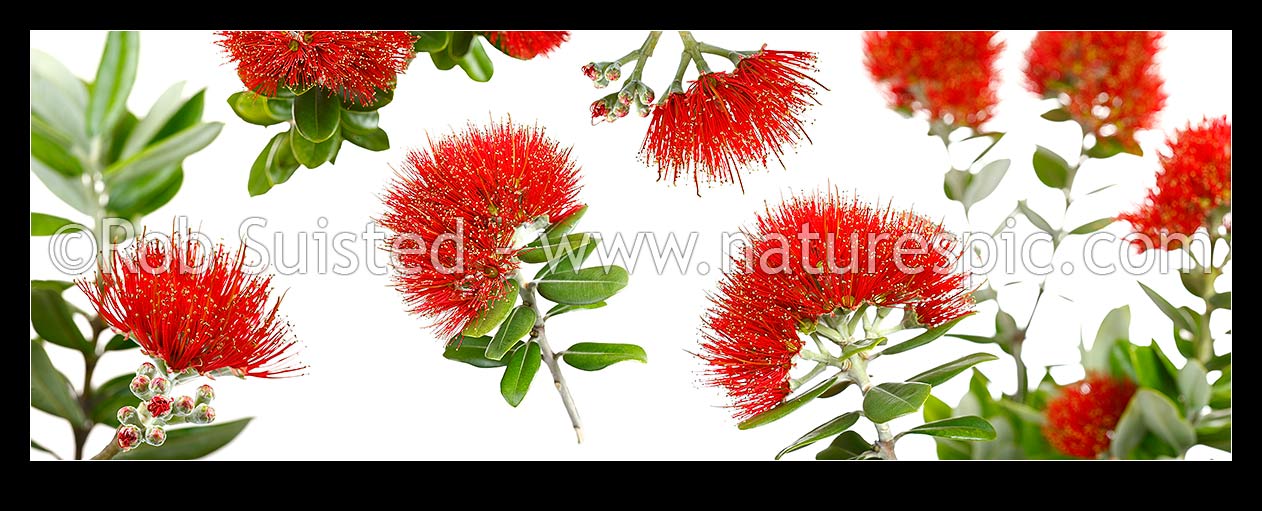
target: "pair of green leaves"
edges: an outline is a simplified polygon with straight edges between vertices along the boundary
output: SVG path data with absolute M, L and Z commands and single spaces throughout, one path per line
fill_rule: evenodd
M 376 110 L 392 101 L 392 93 L 379 90 L 376 104 L 365 107 L 352 102 L 347 103 L 342 96 L 319 87 L 313 87 L 297 95 L 282 87 L 276 97 L 265 97 L 250 91 L 236 92 L 228 98 L 228 103 L 239 117 L 249 123 L 264 126 L 290 122 L 290 130 L 275 135 L 265 146 L 252 165 L 248 183 L 251 196 L 261 195 L 277 185 L 286 182 L 299 167 L 316 168 L 326 163 L 335 164 L 343 140 L 371 151 L 382 151 L 389 148 L 388 134 L 379 126 L 379 115 Z
M 1010 161 L 1006 159 L 1000 159 L 988 163 L 975 173 L 964 170 L 952 169 L 947 172 L 944 181 L 944 192 L 949 199 L 960 202 L 963 206 L 966 213 L 976 204 L 991 195 L 1003 179 L 1010 165 Z

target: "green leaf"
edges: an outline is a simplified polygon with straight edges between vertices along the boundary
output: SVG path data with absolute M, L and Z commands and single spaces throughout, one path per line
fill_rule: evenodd
M 939 338 L 961 321 L 969 315 L 965 315 L 932 328 L 908 340 L 884 349 L 880 354 L 887 355 L 898 354 L 927 344 Z
M 81 175 L 83 171 L 81 162 L 69 152 L 72 145 L 71 141 L 65 138 L 50 127 L 40 118 L 31 116 L 30 143 L 30 155 L 50 169 L 55 171 L 62 176 L 77 177 Z
M 154 103 L 144 118 L 139 121 L 127 137 L 120 154 L 120 158 L 126 158 L 138 152 L 147 145 L 159 132 L 176 112 L 183 106 L 182 93 L 185 82 L 179 82 L 168 88 Z
M 502 367 L 508 364 L 508 359 L 493 360 L 484 356 L 492 337 L 486 336 L 474 337 L 458 336 L 446 345 L 443 355 L 447 359 L 465 363 L 480 368 Z
M 1083 362 L 1084 370 L 1106 372 L 1110 371 L 1110 352 L 1117 341 L 1125 341 L 1129 339 L 1129 331 L 1130 315 L 1129 306 L 1123 306 L 1110 311 L 1102 321 L 1090 351 L 1084 353 Z
M 32 156 L 29 158 L 31 172 L 56 196 L 64 202 L 80 212 L 91 216 L 98 206 L 88 194 L 88 190 L 79 179 L 65 176 L 52 169 Z
M 450 32 L 444 31 L 422 31 L 413 33 L 418 36 L 414 44 L 414 49 L 417 53 L 430 52 L 435 52 L 443 50 L 447 47 L 450 37 Z
M 899 435 L 915 434 L 969 441 L 988 441 L 996 438 L 996 432 L 992 425 L 984 419 L 980 417 L 970 415 L 968 416 L 954 417 L 926 423 L 912 428 Z
M 365 112 L 359 112 L 348 110 L 341 110 L 342 122 L 341 126 L 344 131 L 350 131 L 360 133 L 371 133 L 379 128 L 379 113 L 375 111 Z
M 392 89 L 384 90 L 379 89 L 375 91 L 374 102 L 368 105 L 362 105 L 355 101 L 343 99 L 342 109 L 360 112 L 376 111 L 392 102 L 394 93 Z
M 134 177 L 180 164 L 184 159 L 209 145 L 221 131 L 223 124 L 218 122 L 197 124 L 150 146 L 129 158 L 110 165 L 105 171 L 107 184 Z
M 300 165 L 294 156 L 290 143 L 291 133 L 287 131 L 274 135 L 255 160 L 251 168 L 248 183 L 248 191 L 251 196 L 257 196 L 265 193 L 275 186 L 288 180 Z
M 1096 142 L 1086 153 L 1090 158 L 1106 159 L 1126 151 L 1124 145 L 1114 137 L 1103 137 L 1097 138 Z
M 33 406 L 39 409 L 66 419 L 75 425 L 84 424 L 85 420 L 83 412 L 67 379 L 52 365 L 42 344 L 36 341 L 31 341 L 31 398 Z
M 228 97 L 227 102 L 238 117 L 248 123 L 263 126 L 268 126 L 288 121 L 290 117 L 281 116 L 277 114 L 283 113 L 283 109 L 274 109 L 268 105 L 272 100 L 249 90 L 235 93 Z M 276 103 L 288 103 L 288 100 L 276 99 Z
M 478 314 L 463 330 L 462 335 L 469 337 L 479 337 L 488 334 L 499 326 L 516 304 L 519 293 L 519 289 L 515 281 L 508 281 L 505 295 L 492 303 Z
M 48 341 L 61 346 L 85 352 L 91 347 L 78 327 L 74 322 L 70 306 L 63 298 L 59 291 L 32 287 L 30 295 L 31 299 L 31 321 L 35 330 L 40 337 Z
M 532 308 L 523 305 L 515 308 L 510 312 L 486 348 L 485 355 L 488 359 L 501 360 L 507 352 L 511 350 L 516 343 L 529 334 L 535 325 L 537 318 L 536 314 Z
M 843 360 L 847 359 L 856 354 L 868 351 L 886 343 L 888 339 L 884 337 L 879 338 L 863 340 L 851 343 L 844 346 L 840 355 L 838 355 L 838 359 Z
M 824 392 L 818 396 L 818 399 L 825 399 L 833 397 L 843 392 L 853 384 L 853 382 L 849 380 L 842 380 L 835 383 Z
M 1127 343 L 1130 347 L 1130 362 L 1135 371 L 1135 378 L 1140 385 L 1158 390 L 1174 399 L 1178 399 L 1179 393 L 1177 380 L 1179 372 L 1161 350 L 1158 344 L 1154 342 L 1147 346 L 1137 346 Z
M 965 191 L 961 202 L 965 205 L 966 210 L 987 197 L 997 188 L 1010 166 L 1010 161 L 1006 159 L 999 159 L 991 162 L 982 167 L 971 179 Z
M 859 433 L 852 431 L 845 431 L 835 438 L 827 448 L 817 453 L 816 460 L 850 460 L 855 459 L 869 452 L 873 451 L 873 445 L 862 437 Z
M 1059 232 L 1056 229 L 1052 228 L 1049 222 L 1036 212 L 1030 208 L 1028 206 L 1024 200 L 1020 200 L 1017 207 L 1020 212 L 1028 218 L 1035 227 L 1054 236 Z
M 1171 304 L 1167 301 L 1159 294 L 1147 286 L 1142 283 L 1136 282 L 1150 299 L 1167 317 L 1171 319 L 1175 326 L 1191 332 L 1195 332 L 1192 325 L 1188 323 L 1186 318 Z
M 537 287 L 540 295 L 556 303 L 574 305 L 592 304 L 606 300 L 613 296 L 627 285 L 628 277 L 627 271 L 619 266 L 612 265 L 600 267 L 594 267 L 573 271 L 551 273 L 538 280 Z
M 986 353 L 974 353 L 931 369 L 907 379 L 908 382 L 917 382 L 924 383 L 934 386 L 944 383 L 969 368 L 979 363 L 999 359 L 994 355 Z
M 529 264 L 536 264 L 543 263 L 570 253 L 595 237 L 589 233 L 580 233 L 566 236 L 560 235 L 550 236 L 544 235 L 519 250 L 517 256 L 520 261 Z
M 96 388 L 93 392 L 90 406 L 91 412 L 91 418 L 94 422 L 104 424 L 115 429 L 120 425 L 117 419 L 117 411 L 124 406 L 137 406 L 140 401 L 130 390 L 130 384 L 135 375 L 133 372 L 115 377 Z
M 170 118 L 147 145 L 151 145 L 174 135 L 200 123 L 204 107 L 205 89 L 202 89 L 187 100 Z
M 1232 450 L 1231 419 L 1230 412 L 1223 417 L 1211 419 L 1208 415 L 1206 418 L 1211 420 L 1204 421 L 1196 428 L 1197 438 L 1197 443 L 1206 445 L 1215 448 L 1229 452 Z
M 587 260 L 600 244 L 600 239 L 597 235 L 590 233 L 582 233 L 569 235 L 565 241 L 556 247 L 540 248 L 540 252 L 544 254 L 551 254 L 550 261 L 535 274 L 535 279 L 540 279 L 552 273 L 560 273 L 571 272 Z M 577 238 L 572 240 L 568 238 Z
M 738 428 L 742 430 L 750 429 L 773 422 L 791 413 L 820 395 L 837 381 L 837 376 L 833 376 L 799 395 L 785 401 L 768 410 L 744 420 L 738 424 Z
M 1077 235 L 1093 233 L 1102 229 L 1112 224 L 1116 220 L 1112 217 L 1104 217 L 1087 223 L 1075 228 L 1069 232 L 1069 235 Z
M 108 351 L 120 351 L 139 348 L 139 345 L 129 336 L 119 335 L 115 335 L 106 343 L 105 350 Z
M 1211 397 L 1211 388 L 1208 382 L 1206 369 L 1196 360 L 1189 360 L 1179 373 L 1178 384 L 1181 398 L 1185 406 L 1185 410 L 1189 416 L 1199 413 L 1204 407 L 1208 405 Z
M 930 395 L 923 406 L 923 418 L 926 422 L 930 422 L 948 418 L 952 415 L 953 411 L 949 405 L 932 395 Z
M 57 60 L 47 54 L 32 48 L 30 52 L 30 109 L 32 114 L 37 115 L 54 131 L 66 140 L 65 146 L 77 145 L 82 146 L 86 145 L 85 123 L 84 112 L 87 103 L 88 91 L 84 83 Z
M 554 223 L 547 228 L 543 234 L 547 237 L 554 237 L 564 235 L 571 231 L 586 213 L 588 206 L 583 205 L 576 210 L 562 221 Z
M 926 383 L 915 382 L 911 383 L 883 383 L 871 388 L 865 393 L 863 401 L 863 409 L 865 416 L 875 423 L 884 423 L 907 414 L 916 412 L 927 399 L 932 387 Z
M 315 143 L 323 142 L 331 138 L 337 132 L 341 122 L 341 109 L 337 95 L 330 95 L 322 88 L 315 88 L 295 98 L 293 108 L 293 118 L 295 127 L 301 137 Z
M 1005 133 L 999 132 L 992 132 L 990 133 L 980 133 L 972 136 L 964 140 L 980 137 L 987 137 L 992 139 L 988 146 L 976 156 L 970 165 L 974 164 L 979 161 L 995 147 L 1005 135 Z
M 89 136 L 107 132 L 122 116 L 126 109 L 126 102 L 135 79 L 139 52 L 139 33 L 113 31 L 109 33 L 96 76 L 90 91 L 86 107 L 86 132 Z
M 1069 183 L 1070 166 L 1064 159 L 1054 152 L 1044 146 L 1037 146 L 1032 158 L 1032 163 L 1038 179 L 1045 185 L 1051 188 L 1062 189 Z
M 31 236 L 50 236 L 56 233 L 62 228 L 68 226 L 73 227 L 64 232 L 82 231 L 86 229 L 83 225 L 61 217 L 40 213 L 30 212 L 30 232 Z
M 976 335 L 948 333 L 947 336 L 957 338 L 971 342 L 982 344 L 987 344 L 996 343 L 996 340 L 992 337 Z
M 855 424 L 860 416 L 860 412 L 853 411 L 841 415 L 815 428 L 807 433 L 779 452 L 775 457 L 776 461 L 780 459 L 786 454 L 798 450 L 847 430 Z
M 1181 454 L 1196 443 L 1196 435 L 1193 429 L 1181 416 L 1175 404 L 1167 397 L 1151 389 L 1140 388 L 1133 399 L 1139 401 L 1145 427 L 1152 432 Z
M 581 342 L 573 345 L 566 349 L 562 355 L 565 362 L 571 366 L 584 371 L 594 371 L 602 369 L 620 361 L 639 361 L 647 364 L 647 355 L 642 347 L 632 344 Z
M 1144 423 L 1143 414 L 1141 410 L 1142 404 L 1139 399 L 1133 397 L 1120 417 L 1114 428 L 1109 445 L 1109 452 L 1113 457 L 1125 459 L 1130 457 L 1131 452 L 1140 444 L 1147 433 Z
M 214 452 L 231 442 L 248 424 L 253 418 L 245 418 L 230 422 L 168 430 L 166 442 L 160 447 L 154 447 L 142 444 L 133 450 L 116 455 L 113 459 L 118 460 L 183 460 L 198 459 Z
M 457 63 L 466 73 L 468 77 L 477 82 L 487 82 L 492 78 L 494 70 L 492 62 L 485 51 L 481 43 L 478 39 L 472 39 L 469 51 L 461 57 L 457 58 L 453 57 Z
M 1231 292 L 1227 291 L 1228 292 L 1218 293 L 1214 295 L 1209 299 L 1209 303 L 1216 308 L 1230 310 L 1232 305 Z
M 368 133 L 361 133 L 348 130 L 342 131 L 342 136 L 348 141 L 360 147 L 373 151 L 383 151 L 389 149 L 390 146 L 388 134 L 381 128 L 377 128 Z
M 107 185 L 109 196 L 106 210 L 118 216 L 130 218 L 139 215 L 145 215 L 154 211 L 171 200 L 181 187 L 184 175 L 182 166 L 175 165 L 157 171 L 134 175 L 114 180 Z
M 450 33 L 450 37 L 447 48 L 447 55 L 454 60 L 464 56 L 471 50 L 474 39 L 474 32 L 468 31 L 454 31 Z
M 1072 119 L 1067 109 L 1062 107 L 1060 108 L 1053 109 L 1041 114 L 1041 117 L 1047 120 L 1055 122 L 1061 122 L 1068 121 Z
M 955 169 L 951 169 L 945 174 L 943 187 L 945 196 L 951 200 L 958 201 L 962 201 L 965 191 L 972 179 L 972 174 L 967 171 Z
M 553 307 L 546 312 L 544 317 L 555 317 L 575 310 L 594 309 L 600 308 L 606 306 L 606 302 L 601 301 L 593 304 L 579 305 L 572 305 L 560 304 Z
M 436 68 L 445 71 L 454 68 L 457 64 L 445 50 L 441 52 L 432 52 L 429 54 Z
M 500 383 L 500 390 L 502 395 L 509 404 L 514 407 L 518 406 L 524 398 L 529 389 L 532 380 L 541 365 L 541 354 L 539 344 L 531 341 L 525 349 L 516 350 L 507 365 Z
M 327 162 L 332 158 L 341 142 L 341 137 L 336 133 L 332 136 L 318 143 L 313 142 L 293 130 L 289 130 L 289 144 L 296 162 L 308 168 L 315 168 Z
M 33 289 L 45 289 L 54 291 L 60 293 L 72 287 L 75 287 L 75 284 L 71 282 L 55 280 L 30 280 L 30 287 Z

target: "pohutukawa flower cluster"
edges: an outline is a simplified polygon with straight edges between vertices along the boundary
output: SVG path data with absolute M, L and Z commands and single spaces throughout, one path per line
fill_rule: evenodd
M 129 251 L 115 253 L 110 268 L 95 280 L 82 280 L 77 283 L 103 320 L 118 333 L 136 342 L 152 362 L 142 362 L 128 388 L 141 401 L 136 407 L 125 406 L 118 410 L 117 447 L 125 452 L 138 446 L 140 440 L 157 447 L 165 442 L 167 426 L 181 423 L 208 424 L 214 421 L 216 411 L 210 405 L 215 393 L 209 385 L 201 385 L 192 395 L 174 396 L 175 387 L 203 376 L 211 378 L 225 376 L 269 378 L 299 376 L 306 366 L 298 362 L 290 325 L 279 315 L 280 300 L 270 301 L 270 278 L 247 272 L 243 251 L 235 255 L 220 245 L 208 251 L 194 236 L 176 234 L 151 240 L 142 235 Z
M 641 117 L 653 116 L 640 150 L 643 161 L 658 168 L 658 179 L 676 183 L 681 176 L 691 175 L 699 194 L 701 183 L 738 183 L 743 187 L 740 171 L 751 166 L 767 166 L 770 160 L 780 161 L 786 149 L 810 138 L 805 131 L 805 113 L 815 102 L 818 91 L 826 88 L 813 78 L 816 56 L 812 52 L 768 50 L 733 51 L 697 41 L 690 32 L 679 32 L 684 46 L 676 75 L 657 100 L 654 90 L 642 81 L 643 67 L 656 48 L 661 32 L 652 32 L 640 48 L 615 61 L 588 63 L 581 70 L 599 89 L 621 79 L 623 66 L 635 60 L 636 65 L 619 91 L 591 103 L 590 110 L 593 120 L 612 122 L 627 115 L 633 107 Z M 734 68 L 730 71 L 712 71 L 704 58 L 705 54 L 720 56 L 730 61 Z M 684 89 L 684 75 L 691 63 L 699 75 Z
M 706 363 L 706 383 L 725 389 L 743 429 L 773 421 L 815 398 L 835 394 L 854 384 L 863 394 L 863 413 L 876 428 L 879 438 L 873 444 L 848 428 L 857 422 L 860 412 L 845 413 L 815 431 L 828 431 L 828 435 L 808 435 L 780 455 L 840 433 L 832 446 L 819 454 L 820 459 L 893 458 L 895 438 L 886 422 L 917 410 L 928 398 L 931 387 L 992 356 L 978 354 L 930 370 L 907 381 L 872 385 L 866 367 L 876 357 L 905 352 L 938 338 L 974 308 L 966 275 L 953 268 L 962 251 L 957 240 L 928 218 L 909 212 L 877 207 L 831 194 L 792 198 L 758 218 L 755 229 L 747 233 L 749 245 L 734 271 L 725 274 L 705 320 L 701 357 Z M 970 440 L 993 439 L 994 430 L 977 416 L 945 419 L 962 425 Z M 889 336 L 909 328 L 928 328 L 924 333 L 888 347 Z M 791 393 L 832 368 L 838 372 L 811 389 L 787 400 Z M 812 368 L 795 378 L 801 364 Z
M 553 351 L 545 332 L 545 320 L 575 310 L 599 308 L 627 284 L 627 270 L 617 266 L 580 267 L 600 241 L 591 233 L 569 234 L 587 208 L 578 201 L 578 168 L 569 153 L 540 129 L 513 124 L 510 120 L 483 128 L 473 127 L 431 143 L 428 151 L 412 151 L 383 198 L 387 209 L 378 223 L 393 232 L 387 240 L 395 270 L 393 281 L 411 312 L 433 319 L 434 330 L 447 344 L 444 357 L 482 368 L 505 367 L 500 389 L 505 400 L 514 407 L 521 403 L 541 362 L 549 368 L 580 443 L 583 433 L 575 404 L 558 365 L 561 360 L 578 369 L 592 371 L 626 360 L 647 361 L 643 348 L 629 344 L 581 342 L 559 352 Z M 532 277 L 527 277 L 523 264 L 547 263 Z M 540 307 L 540 296 L 557 304 L 545 313 Z
M 1082 458 L 1093 458 L 1109 449 L 1112 432 L 1136 391 L 1136 386 L 1132 382 L 1100 374 L 1094 374 L 1081 381 L 1065 386 L 1057 397 L 1048 402 L 1046 410 L 1047 421 L 1042 431 L 1054 448 L 1066 454 Z
M 1004 43 L 995 41 L 996 32 L 868 32 L 864 34 L 865 64 L 873 79 L 881 85 L 891 108 L 909 116 L 916 112 L 926 115 L 931 124 L 940 124 L 948 132 L 956 127 L 968 127 L 978 131 L 992 116 L 997 103 L 998 71 L 994 64 L 1004 47 Z
M 1163 35 L 1159 32 L 1039 32 L 1026 54 L 1027 64 L 1025 74 L 1029 90 L 1045 98 L 1056 98 L 1064 108 L 1064 116 L 1076 121 L 1095 138 L 1094 157 L 1104 157 L 1120 151 L 1139 154 L 1140 150 L 1134 136 L 1137 131 L 1152 128 L 1167 99 L 1162 87 L 1164 80 L 1159 74 L 1155 59 Z

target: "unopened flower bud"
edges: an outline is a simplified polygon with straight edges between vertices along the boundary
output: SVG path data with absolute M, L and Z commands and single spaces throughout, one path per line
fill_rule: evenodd
M 197 404 L 204 404 L 212 402 L 214 400 L 215 396 L 213 388 L 207 384 L 203 384 L 197 388 L 195 400 Z
M 154 395 L 148 402 L 144 403 L 144 407 L 152 417 L 165 420 L 171 416 L 172 410 L 173 399 L 164 395 Z
M 216 414 L 214 408 L 206 404 L 199 404 L 188 417 L 187 421 L 193 424 L 209 424 L 214 421 Z
M 594 87 L 597 89 L 601 89 L 607 86 L 610 82 L 603 75 L 593 82 Z
M 609 108 L 604 99 L 600 99 L 593 102 L 590 107 L 592 118 L 596 118 L 605 117 L 609 112 Z
M 648 104 L 637 102 L 636 107 L 637 114 L 641 117 L 645 117 L 649 116 L 652 110 L 652 106 Z
M 171 389 L 171 382 L 167 378 L 160 376 L 154 378 L 150 381 L 149 388 L 150 392 L 155 395 L 167 395 Z
M 116 442 L 120 449 L 125 452 L 135 448 L 140 442 L 141 431 L 139 427 L 128 424 L 124 424 L 119 427 L 116 434 Z
M 130 389 L 136 397 L 142 400 L 148 399 L 152 394 L 150 387 L 151 379 L 145 375 L 137 374 L 132 380 L 130 384 Z
M 153 363 L 149 362 L 144 362 L 137 368 L 136 373 L 138 375 L 142 375 L 151 378 L 156 375 L 157 375 L 158 371 L 156 367 Z
M 590 62 L 581 68 L 583 75 L 590 79 L 594 81 L 600 77 L 601 73 L 598 68 L 596 62 Z
M 147 430 L 145 434 L 145 442 L 156 447 L 163 445 L 166 439 L 165 429 L 161 426 L 157 425 L 152 425 Z
M 618 102 L 613 108 L 611 112 L 619 118 L 624 117 L 629 113 L 630 109 L 629 104 L 625 104 Z
M 640 85 L 639 98 L 640 102 L 645 105 L 650 105 L 654 102 L 655 98 L 655 94 L 653 90 L 645 84 L 641 83 Z
M 609 64 L 609 66 L 604 69 L 603 77 L 608 81 L 616 81 L 620 79 L 621 75 L 620 64 L 614 62 Z
M 130 424 L 137 425 L 141 424 L 137 409 L 131 406 L 122 406 L 117 413 L 117 418 L 120 424 Z
M 192 412 L 196 405 L 194 399 L 190 396 L 183 396 L 176 398 L 172 406 L 172 411 L 175 416 L 187 416 Z

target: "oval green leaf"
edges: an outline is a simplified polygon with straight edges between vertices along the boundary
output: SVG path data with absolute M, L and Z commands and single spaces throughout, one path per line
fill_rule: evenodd
M 838 380 L 837 376 L 833 376 L 799 395 L 789 399 L 770 409 L 740 422 L 737 427 L 742 430 L 750 429 L 773 422 L 791 413 L 820 395 L 830 388 Z
M 274 186 L 287 181 L 298 168 L 299 164 L 294 156 L 290 141 L 291 135 L 289 131 L 275 134 L 258 156 L 251 168 L 248 183 L 248 190 L 251 196 L 263 195 Z
M 961 200 L 966 209 L 986 198 L 998 187 L 1010 166 L 1010 159 L 999 159 L 991 162 L 982 167 L 970 180 Z
M 506 366 L 500 385 L 501 393 L 507 403 L 514 407 L 518 406 L 524 398 L 529 389 L 531 383 L 541 364 L 541 351 L 539 345 L 531 341 L 526 348 L 516 350 Z
M 1032 157 L 1032 164 L 1038 178 L 1043 184 L 1051 188 L 1061 189 L 1068 185 L 1070 169 L 1069 164 L 1060 156 L 1046 147 L 1036 145 L 1036 150 Z
M 308 168 L 316 168 L 330 160 L 335 155 L 342 138 L 336 133 L 323 141 L 316 143 L 296 133 L 296 130 L 289 130 L 289 143 L 294 158 L 297 163 Z M 281 183 L 288 179 L 287 175 L 276 183 Z
M 1181 454 L 1196 443 L 1196 434 L 1193 428 L 1184 419 L 1175 405 L 1170 399 L 1156 391 L 1146 388 L 1141 388 L 1132 400 L 1138 400 L 1145 427 Z
M 181 187 L 184 175 L 182 166 L 177 165 L 150 172 L 117 179 L 107 185 L 109 196 L 106 210 L 116 216 L 130 218 L 151 213 L 171 200 Z
M 515 281 L 508 281 L 505 295 L 492 303 L 478 314 L 462 331 L 462 335 L 469 337 L 480 337 L 488 334 L 499 326 L 516 304 L 519 293 L 519 289 Z
M 446 48 L 448 44 L 450 36 L 450 32 L 444 31 L 422 31 L 413 33 L 418 37 L 413 46 L 414 50 L 418 53 L 427 52 L 434 52 L 442 50 Z
M 105 170 L 107 185 L 118 180 L 133 178 L 139 175 L 164 169 L 180 164 L 184 159 L 209 145 L 221 131 L 223 124 L 218 122 L 197 124 L 151 145 L 129 158 L 112 164 Z
M 884 355 L 889 355 L 901 353 L 916 348 L 923 346 L 939 338 L 945 334 L 968 315 L 965 315 L 929 329 L 922 333 L 908 340 L 884 349 L 880 353 Z
M 471 41 L 469 51 L 459 58 L 455 58 L 456 62 L 466 73 L 469 78 L 477 82 L 487 82 L 492 78 L 494 70 L 493 64 L 480 41 L 476 38 Z
M 287 109 L 279 107 L 275 109 L 269 106 L 270 99 L 251 91 L 240 91 L 229 96 L 228 103 L 237 116 L 248 123 L 263 126 L 268 126 L 287 121 L 291 117 L 279 116 Z M 290 103 L 285 100 L 278 99 L 276 103 Z
M 817 453 L 815 458 L 818 460 L 853 460 L 873 451 L 873 444 L 865 440 L 859 433 L 852 431 L 845 431 L 835 438 L 827 448 Z
M 1184 404 L 1187 415 L 1192 416 L 1199 413 L 1204 407 L 1208 405 L 1211 397 L 1211 388 L 1207 379 L 1207 371 L 1197 360 L 1189 360 L 1179 373 L 1178 384 L 1181 398 Z
M 86 109 L 86 131 L 89 136 L 103 133 L 109 131 L 126 110 L 126 102 L 135 79 L 139 53 L 139 33 L 132 31 L 125 32 L 113 31 L 108 34 L 106 43 L 94 81 L 90 89 Z
M 377 128 L 367 133 L 361 133 L 348 130 L 343 130 L 342 135 L 346 140 L 357 146 L 373 151 L 383 151 L 389 149 L 390 146 L 388 134 L 381 128 Z
M 486 358 L 494 360 L 501 360 L 513 347 L 519 341 L 531 332 L 538 317 L 532 308 L 522 305 L 512 309 L 484 351 Z
M 488 336 L 472 337 L 458 336 L 446 345 L 443 355 L 447 359 L 465 363 L 476 367 L 483 368 L 501 367 L 507 365 L 508 359 L 493 360 L 486 357 L 485 353 L 492 338 Z
M 296 129 L 301 137 L 314 143 L 324 142 L 332 137 L 337 131 L 341 122 L 341 109 L 338 95 L 329 95 L 327 91 L 322 88 L 314 88 L 295 98 L 293 108 L 293 118 Z
M 865 416 L 875 423 L 884 423 L 907 414 L 916 412 L 927 399 L 932 388 L 929 384 L 917 382 L 909 383 L 883 383 L 871 388 L 864 396 L 863 403 L 863 409 Z
M 776 461 L 780 459 L 786 454 L 801 449 L 819 441 L 840 433 L 848 429 L 855 424 L 860 416 L 860 412 L 853 411 L 841 415 L 813 429 L 779 452 L 775 457 Z
M 591 309 L 595 309 L 603 307 L 607 305 L 604 301 L 592 304 L 580 305 L 572 305 L 560 304 L 553 307 L 545 314 L 545 318 L 558 316 L 576 310 Z
M 1055 122 L 1064 122 L 1072 119 L 1067 109 L 1062 107 L 1050 110 L 1040 115 L 1044 119 Z
M 248 424 L 253 418 L 246 418 L 224 423 L 180 428 L 167 431 L 167 439 L 161 447 L 153 447 L 143 443 L 133 450 L 116 455 L 113 459 L 118 460 L 183 460 L 198 459 L 214 452 L 231 442 Z
M 86 420 L 67 378 L 53 366 L 42 344 L 36 341 L 32 341 L 30 350 L 31 358 L 31 385 L 30 389 L 32 405 L 41 410 L 66 419 L 75 424 L 83 424 Z
M 91 418 L 94 422 L 104 424 L 113 428 L 118 428 L 117 411 L 124 406 L 137 406 L 140 400 L 130 391 L 130 383 L 136 374 L 130 373 L 115 377 L 96 388 L 93 393 L 90 406 L 91 412 Z
M 594 371 L 602 369 L 618 362 L 635 360 L 647 364 L 647 354 L 642 347 L 632 344 L 583 342 L 574 344 L 565 350 L 562 354 L 564 361 L 571 366 L 584 371 Z
M 1105 217 L 1084 224 L 1075 228 L 1068 233 L 1071 235 L 1077 235 L 1093 233 L 1107 227 L 1115 221 L 1115 217 Z
M 988 441 L 996 438 L 996 432 L 992 425 L 983 418 L 970 415 L 950 418 L 923 424 L 905 431 L 902 435 L 911 434 L 918 434 L 942 438 L 973 441 Z
M 72 228 L 64 232 L 71 232 L 85 230 L 83 225 L 61 217 L 40 213 L 30 212 L 30 236 L 50 236 L 56 233 L 64 227 L 69 226 Z
M 69 304 L 65 301 L 60 292 L 49 289 L 32 287 L 30 295 L 31 303 L 31 321 L 35 330 L 40 337 L 55 344 L 72 349 L 82 351 L 89 350 L 90 346 L 78 326 L 74 323 L 72 314 Z
M 538 280 L 537 287 L 540 295 L 556 303 L 572 305 L 581 305 L 592 304 L 606 300 L 613 296 L 627 285 L 628 277 L 627 271 L 619 266 L 612 265 L 608 266 L 585 268 L 577 271 L 557 272 L 549 274 Z
M 586 213 L 588 206 L 583 205 L 563 220 L 559 222 L 555 222 L 545 230 L 545 235 L 552 237 L 566 234 L 571 231 Z
M 987 353 L 974 353 L 931 369 L 911 377 L 905 381 L 925 383 L 934 386 L 942 384 L 971 367 L 982 362 L 997 360 L 997 356 Z

